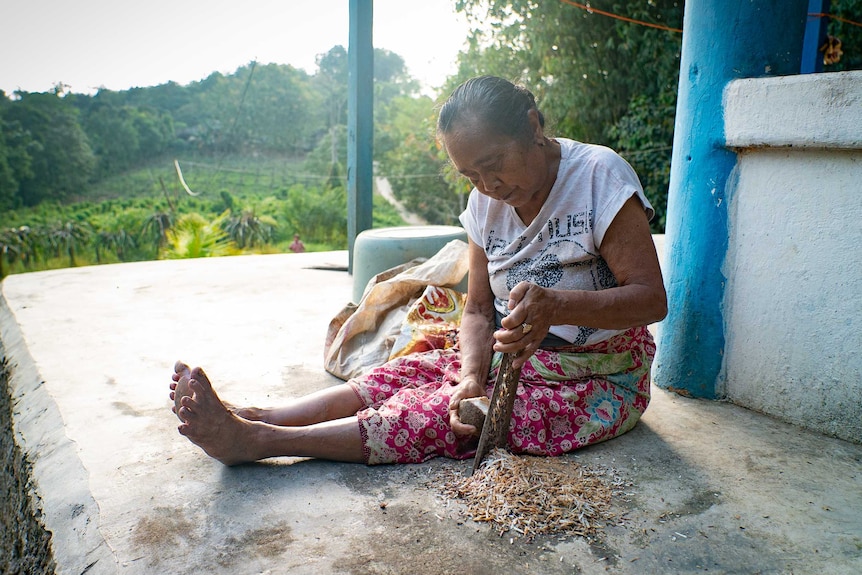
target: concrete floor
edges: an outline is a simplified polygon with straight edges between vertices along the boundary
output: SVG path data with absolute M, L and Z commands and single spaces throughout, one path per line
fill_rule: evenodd
M 681 573 L 862 574 L 862 446 L 811 433 L 727 403 L 691 400 L 655 388 L 653 402 L 638 426 L 625 436 L 568 456 L 584 463 L 611 467 L 632 485 L 617 509 L 627 517 L 623 525 L 608 526 L 597 541 L 500 538 L 488 525 L 462 521 L 459 509 L 440 498 L 434 484 L 444 470 L 466 470 L 471 462 L 433 461 L 422 465 L 373 467 L 289 458 L 225 469 L 177 434 L 167 395 L 172 364 L 177 358 L 206 368 L 223 398 L 241 404 L 269 404 L 338 382 L 322 369 L 322 348 L 329 320 L 351 299 L 352 277 L 334 268 L 347 265 L 346 251 L 136 263 L 15 275 L 2 281 L 0 336 L 9 367 L 15 441 L 32 465 L 32 490 L 52 539 L 57 573 L 338 574 L 545 573 Z

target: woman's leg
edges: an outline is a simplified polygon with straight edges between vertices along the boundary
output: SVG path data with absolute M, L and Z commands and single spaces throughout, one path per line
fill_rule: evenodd
M 284 406 L 268 408 L 247 407 L 241 408 L 235 408 L 228 406 L 238 416 L 251 421 L 258 421 L 279 426 L 305 426 L 335 420 L 354 415 L 365 406 L 358 398 L 352 387 L 346 384 L 341 384 L 319 390 L 310 394 L 291 400 Z
M 292 400 L 284 406 L 272 408 L 238 407 L 224 401 L 221 402 L 227 409 L 243 419 L 262 422 L 280 426 L 302 426 L 334 420 L 355 415 L 357 411 L 366 406 L 359 399 L 351 386 L 344 384 L 326 388 Z M 183 377 L 191 378 L 191 370 L 188 365 L 178 361 L 174 367 L 173 381 L 177 382 Z M 172 383 L 171 390 L 175 389 L 177 383 Z M 175 398 L 171 393 L 171 399 Z
M 278 456 L 291 456 L 312 457 L 351 462 L 364 462 L 364 453 L 361 435 L 355 415 L 301 426 L 284 426 L 244 419 L 231 412 L 218 397 L 202 369 L 196 367 L 180 377 L 190 377 L 189 385 L 192 395 L 182 397 L 178 415 L 182 421 L 178 431 L 204 450 L 207 454 L 225 464 L 230 465 Z M 328 400 L 322 401 L 324 405 L 315 407 L 315 401 L 299 401 L 296 413 L 281 413 L 285 416 L 313 419 L 322 414 L 329 414 L 345 409 L 339 406 L 333 410 Z M 360 405 L 359 400 L 348 386 L 344 386 L 353 396 L 355 404 Z
M 460 370 L 460 353 L 450 349 L 417 353 L 395 359 L 374 370 L 357 382 L 357 393 L 368 408 L 357 412 L 361 436 L 365 439 L 364 449 L 368 464 L 399 463 L 419 463 L 438 456 L 462 459 L 473 455 L 477 442 L 471 438 L 456 436 L 449 424 L 449 404 Z
M 647 327 L 630 329 L 604 342 L 587 347 L 573 347 L 567 350 L 538 350 L 522 369 L 508 437 L 509 446 L 513 452 L 537 455 L 557 455 L 616 437 L 632 429 L 649 403 L 650 367 L 655 348 Z

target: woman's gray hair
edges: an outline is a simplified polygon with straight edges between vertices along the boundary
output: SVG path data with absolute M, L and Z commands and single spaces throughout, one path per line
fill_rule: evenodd
M 479 76 L 466 81 L 456 88 L 440 109 L 437 125 L 438 136 L 446 136 L 464 120 L 475 119 L 485 128 L 495 133 L 517 139 L 530 138 L 532 132 L 528 118 L 528 112 L 532 109 L 536 109 L 540 123 L 544 128 L 544 117 L 538 110 L 534 96 L 530 91 L 503 78 L 492 76 Z

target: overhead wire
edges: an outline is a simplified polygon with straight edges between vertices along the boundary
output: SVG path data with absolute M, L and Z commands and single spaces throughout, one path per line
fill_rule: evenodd
M 644 26 L 682 34 L 683 30 L 660 24 L 653 23 L 635 19 L 610 12 L 598 9 L 587 4 L 583 4 L 570 0 L 560 0 L 564 3 L 584 10 L 590 13 L 593 13 L 619 20 Z M 827 18 L 858 27 L 862 27 L 862 23 L 827 13 L 808 13 L 809 17 Z
M 815 18 L 826 18 L 834 20 L 854 26 L 862 27 L 862 23 L 851 20 L 841 17 L 826 13 L 808 13 L 808 17 Z
M 619 20 L 644 26 L 677 33 L 683 33 L 682 29 L 675 28 L 668 26 L 644 21 L 631 18 L 598 9 L 591 6 L 579 3 L 572 0 L 561 0 L 563 3 L 585 10 L 590 13 L 594 13 Z
M 251 82 L 257 63 L 256 59 L 251 62 L 251 66 L 240 99 L 239 103 L 228 133 L 228 137 L 232 136 L 237 125 Z M 199 196 L 200 192 L 196 193 L 188 186 L 185 180 L 181 169 L 178 160 L 174 158 L 174 165 L 177 176 L 180 183 L 188 195 L 193 196 Z M 224 150 L 218 160 L 213 178 L 219 174 L 222 170 L 222 164 L 225 154 Z

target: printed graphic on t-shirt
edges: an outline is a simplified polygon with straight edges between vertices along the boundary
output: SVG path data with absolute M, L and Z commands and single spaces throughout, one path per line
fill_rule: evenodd
M 489 256 L 492 287 L 499 286 L 501 278 L 505 278 L 505 293 L 508 294 L 520 281 L 528 281 L 546 288 L 599 290 L 617 286 L 617 282 L 606 261 L 599 254 L 588 251 L 580 242 L 573 240 L 556 240 L 545 244 L 537 250 L 525 250 L 525 254 L 520 258 L 508 258 L 518 252 L 499 254 L 510 261 L 515 260 L 509 267 L 502 261 L 495 262 L 493 258 Z M 503 293 L 495 289 L 495 293 L 499 296 Z
M 593 215 L 592 210 L 569 214 L 564 217 L 553 217 L 548 220 L 547 225 L 548 235 L 550 240 L 557 238 L 567 238 L 591 232 L 592 228 L 592 219 Z
M 536 241 L 541 247 L 535 245 L 524 252 L 536 254 L 531 257 L 515 258 L 513 265 L 496 267 L 492 261 L 491 266 L 492 270 L 490 276 L 492 288 L 495 294 L 508 293 L 520 282 L 527 281 L 546 288 L 565 289 L 569 290 L 578 289 L 594 291 L 617 286 L 616 279 L 606 261 L 597 253 L 590 252 L 578 241 L 571 239 L 558 239 L 550 242 Z M 576 345 L 585 345 L 589 338 L 598 329 L 577 325 L 577 332 L 572 343 Z M 497 296 L 496 307 L 502 313 L 507 313 L 506 299 Z M 505 254 L 507 260 L 518 252 Z M 507 245 L 518 244 L 517 240 Z M 489 235 L 494 236 L 493 230 Z
M 622 158 L 609 149 L 558 137 L 561 148 L 561 157 L 556 181 L 537 218 L 526 225 L 513 207 L 485 196 L 475 189 L 471 193 L 467 207 L 460 220 L 472 241 L 483 247 L 488 260 L 488 272 L 497 312 L 504 315 L 508 313 L 507 305 L 510 292 L 520 281 L 529 281 L 544 287 L 563 290 L 599 290 L 617 286 L 617 282 L 609 267 L 599 253 L 604 236 L 619 210 L 629 198 L 636 195 L 650 217 L 655 213 L 644 195 L 636 173 Z M 597 329 L 565 324 L 561 313 L 560 322 L 552 325 L 551 333 L 567 341 L 588 345 L 608 339 L 621 331 L 601 328 Z

